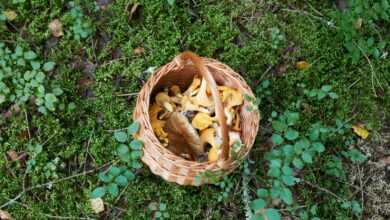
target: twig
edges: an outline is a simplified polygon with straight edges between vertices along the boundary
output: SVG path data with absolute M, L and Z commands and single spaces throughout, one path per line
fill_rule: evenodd
M 349 89 L 350 89 L 355 85 L 362 79 L 360 78 L 359 78 L 353 82 L 348 88 Z
M 306 184 L 311 186 L 312 187 L 319 189 L 319 190 L 327 193 L 331 195 L 341 201 L 342 201 L 346 200 L 342 198 L 337 195 L 329 190 L 321 187 L 310 182 L 306 180 L 303 180 Z
M 374 93 L 375 97 L 379 97 L 378 96 L 375 89 L 374 82 L 374 77 L 377 82 L 377 83 L 382 90 L 384 90 L 379 80 L 376 75 L 375 71 L 371 62 L 371 61 L 367 55 L 359 45 L 354 41 L 353 40 L 354 45 L 360 50 L 367 61 L 370 67 L 371 73 L 371 79 L 372 89 Z
M 12 199 L 5 203 L 0 206 L 0 209 L 4 208 L 12 204 L 20 198 L 26 193 L 31 191 L 35 189 L 42 188 L 47 186 L 51 186 L 58 183 L 65 181 L 82 176 L 83 176 L 96 172 L 96 171 L 101 169 L 112 163 L 115 163 L 115 161 L 111 161 L 97 168 L 93 169 L 80 173 L 63 178 L 57 180 L 51 181 L 33 186 L 26 189 L 21 192 L 16 196 Z
M 138 92 L 134 93 L 130 93 L 120 94 L 116 94 L 113 96 L 119 97 L 123 97 L 134 96 L 138 95 Z
M 328 26 L 332 28 L 337 28 L 333 23 L 332 21 L 324 19 L 324 18 L 317 16 L 314 15 L 309 13 L 309 12 L 304 11 L 295 9 L 287 9 L 285 8 L 280 10 L 288 12 L 296 13 L 308 16 L 318 20 L 324 23 Z
M 29 139 L 31 139 L 31 135 L 30 131 L 28 118 L 26 110 L 24 110 L 25 117 L 27 126 L 27 128 Z

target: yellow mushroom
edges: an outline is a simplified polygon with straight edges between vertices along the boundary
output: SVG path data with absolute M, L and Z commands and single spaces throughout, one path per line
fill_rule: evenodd
M 159 92 L 156 96 L 155 98 L 156 102 L 159 106 L 164 107 L 165 110 L 171 112 L 174 110 L 174 107 L 171 102 L 170 98 L 166 92 Z
M 201 83 L 201 80 L 199 76 L 197 75 L 195 75 L 193 80 L 191 84 L 188 88 L 184 93 L 185 95 L 192 96 L 196 94 L 197 90 Z
M 200 137 L 200 141 L 202 146 L 209 144 L 211 145 L 211 149 L 209 151 L 208 156 L 208 160 L 211 161 L 216 161 L 217 159 L 217 153 L 219 148 L 219 144 L 217 144 L 215 133 L 215 128 L 209 128 L 202 131 L 201 130 Z
M 196 114 L 192 121 L 192 126 L 197 129 L 202 130 L 207 128 L 217 119 L 214 117 L 212 117 L 205 113 L 201 112 L 200 112 Z
M 222 90 L 222 100 L 227 108 L 229 108 L 229 109 L 235 106 L 241 105 L 243 102 L 243 96 L 238 90 L 230 88 L 229 88 Z
M 174 96 L 179 95 L 181 94 L 181 90 L 179 86 L 178 85 L 174 85 L 170 87 L 170 91 Z
M 205 79 L 203 78 L 202 78 L 200 87 L 198 92 L 195 97 L 191 97 L 191 99 L 195 105 L 206 107 L 212 107 L 214 104 L 212 98 L 212 97 L 207 94 L 207 83 Z
M 160 140 L 163 140 L 167 138 L 167 133 L 164 131 L 165 121 L 159 120 L 158 118 L 158 114 L 163 110 L 160 106 L 155 103 L 150 107 L 149 111 L 151 124 L 153 129 L 157 136 Z
M 242 130 L 240 128 L 240 116 L 238 110 L 239 109 L 236 109 L 234 117 L 233 122 L 232 130 L 238 131 Z
M 190 97 L 189 97 L 185 95 L 181 98 L 181 107 L 183 112 L 191 111 L 195 111 L 207 113 L 209 114 L 211 112 L 207 109 L 202 107 L 195 104 L 191 101 Z

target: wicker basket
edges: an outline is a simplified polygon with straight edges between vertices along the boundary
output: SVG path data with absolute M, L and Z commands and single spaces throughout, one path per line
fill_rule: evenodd
M 133 116 L 134 120 L 138 121 L 141 125 L 137 138 L 141 139 L 144 143 L 144 153 L 141 159 L 150 169 L 153 173 L 160 176 L 167 181 L 171 182 L 175 182 L 181 185 L 200 185 L 208 182 L 206 178 L 198 178 L 203 173 L 221 173 L 225 175 L 233 171 L 248 153 L 253 145 L 258 130 L 258 126 L 260 118 L 257 111 L 248 111 L 247 107 L 253 104 L 245 100 L 240 110 L 241 130 L 241 139 L 244 146 L 241 147 L 237 155 L 234 159 L 229 156 L 229 148 L 226 123 L 216 85 L 224 85 L 238 89 L 241 93 L 254 97 L 253 93 L 243 78 L 226 65 L 214 59 L 200 57 L 190 52 L 184 52 L 176 57 L 169 63 L 159 68 L 149 79 L 140 91 Z M 202 162 L 190 161 L 174 154 L 164 147 L 162 145 L 154 133 L 149 118 L 149 108 L 151 100 L 157 92 L 161 91 L 165 86 L 179 85 L 183 90 L 189 86 L 195 74 L 201 74 L 206 80 L 212 93 L 214 100 L 218 122 L 221 127 L 222 138 L 221 151 L 218 156 L 218 162 Z

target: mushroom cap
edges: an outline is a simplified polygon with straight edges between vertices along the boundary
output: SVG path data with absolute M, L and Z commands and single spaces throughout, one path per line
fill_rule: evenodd
M 215 120 L 215 118 L 208 115 L 208 114 L 201 112 L 200 112 L 196 114 L 192 121 L 192 126 L 197 129 L 202 130 L 208 128 Z

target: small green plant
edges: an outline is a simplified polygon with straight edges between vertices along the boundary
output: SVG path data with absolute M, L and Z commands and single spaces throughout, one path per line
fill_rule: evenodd
M 120 160 L 121 166 L 112 165 L 110 168 L 105 171 L 98 174 L 98 178 L 104 185 L 96 188 L 92 191 L 91 196 L 93 198 L 97 198 L 102 197 L 108 193 L 114 198 L 118 196 L 119 192 L 119 187 L 123 187 L 127 185 L 131 181 L 135 179 L 135 170 L 142 168 L 142 163 L 140 162 L 140 158 L 143 154 L 142 150 L 143 142 L 135 139 L 131 139 L 131 136 L 137 133 L 140 126 L 138 122 L 134 122 L 127 128 L 126 132 L 122 131 L 116 131 L 113 137 L 118 144 L 116 151 L 117 156 Z
M 271 46 L 273 49 L 277 49 L 281 44 L 284 40 L 285 38 L 284 36 L 279 29 L 280 28 L 275 27 L 270 29 L 271 33 Z
M 166 209 L 166 204 L 161 202 L 160 203 L 154 202 L 152 202 L 148 205 L 148 209 L 151 213 L 152 211 L 153 219 L 163 220 L 161 219 L 169 219 L 170 217 L 170 216 Z
M 336 23 L 339 37 L 343 40 L 344 45 L 348 52 L 353 63 L 357 63 L 365 52 L 366 56 L 371 56 L 375 58 L 379 58 L 382 56 L 386 56 L 384 52 L 385 51 L 386 43 L 383 38 L 382 38 L 377 25 L 380 21 L 389 24 L 390 20 L 390 5 L 389 0 L 350 0 L 348 3 L 348 8 L 344 11 L 336 11 L 331 14 Z
M 333 99 L 337 99 L 338 97 L 338 95 L 334 92 L 332 92 L 332 86 L 330 85 L 324 85 L 319 89 L 310 89 L 312 90 L 304 89 L 303 91 L 306 96 L 312 98 L 316 98 L 317 100 L 321 100 L 326 97 L 329 97 Z
M 93 33 L 92 24 L 83 13 L 81 7 L 74 2 L 69 2 L 70 7 L 71 5 L 70 16 L 72 21 L 71 24 L 72 24 L 71 29 L 75 40 L 79 41 L 82 39 L 86 39 L 87 38 Z
M 45 115 L 49 111 L 55 111 L 55 105 L 58 101 L 58 97 L 64 92 L 55 84 L 51 84 L 51 92 L 48 92 L 48 87 L 45 72 L 49 72 L 54 69 L 55 63 L 53 62 L 48 62 L 44 63 L 38 60 L 36 52 L 30 51 L 25 51 L 21 46 L 17 45 L 14 51 L 12 51 L 6 47 L 4 43 L 0 42 L 0 106 L 4 107 L 8 107 L 12 105 L 25 106 L 29 101 L 33 101 L 38 107 L 38 111 Z

